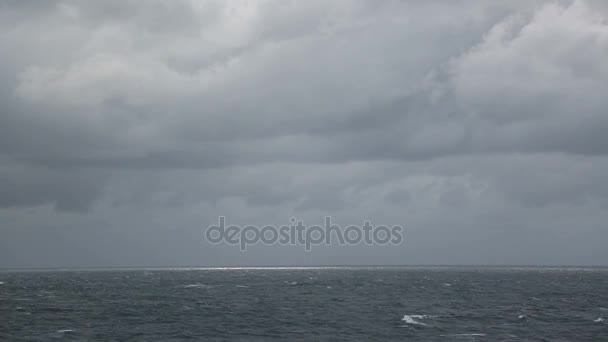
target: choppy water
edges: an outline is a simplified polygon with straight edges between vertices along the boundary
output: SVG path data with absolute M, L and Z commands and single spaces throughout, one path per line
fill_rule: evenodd
M 608 327 L 604 318 L 608 318 L 608 270 L 577 269 L 405 268 L 342 268 L 338 269 L 260 269 L 108 271 L 0 273 L 0 341 L 166 341 L 197 340 L 320 340 L 495 341 L 608 341 Z

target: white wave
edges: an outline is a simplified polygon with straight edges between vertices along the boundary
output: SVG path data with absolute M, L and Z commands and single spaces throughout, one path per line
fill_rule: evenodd
M 519 315 L 518 318 L 519 319 L 524 319 L 528 316 L 521 314 L 523 315 Z
M 458 336 L 486 336 L 486 334 L 482 333 L 463 333 L 461 334 L 449 334 L 439 335 L 443 337 Z
M 244 285 L 237 285 L 234 287 L 241 288 L 248 288 L 248 286 Z
M 182 286 L 185 288 L 209 288 L 213 287 L 212 285 L 202 284 L 190 284 Z
M 443 285 L 447 287 L 450 287 L 453 286 L 449 283 L 444 283 Z
M 596 323 L 600 323 L 604 321 L 605 320 L 601 317 L 600 317 L 595 320 L 593 321 Z
M 77 330 L 71 329 L 64 329 L 62 330 L 58 330 L 57 333 L 69 333 L 74 332 Z
M 408 315 L 412 318 L 417 319 L 424 319 L 437 317 L 438 316 L 430 315 Z
M 598 308 L 602 311 L 608 311 L 608 309 L 603 307 Z
M 420 322 L 416 321 L 415 318 L 420 319 L 426 318 L 426 316 L 424 315 L 404 315 L 402 319 L 401 320 L 408 324 L 418 325 L 427 326 L 427 324 Z
M 4 285 L 5 283 L 1 281 L 0 280 L 0 285 Z

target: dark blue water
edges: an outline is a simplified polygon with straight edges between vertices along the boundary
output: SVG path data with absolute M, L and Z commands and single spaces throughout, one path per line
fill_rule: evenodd
M 477 341 L 608 341 L 608 326 L 601 318 L 608 318 L 608 270 L 586 269 L 397 268 L 345 268 L 339 269 L 278 269 L 164 270 L 0 273 L 0 341 L 172 341 L 195 340 L 322 340 Z

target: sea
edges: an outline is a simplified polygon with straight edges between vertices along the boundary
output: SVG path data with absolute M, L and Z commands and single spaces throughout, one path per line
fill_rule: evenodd
M 608 268 L 535 267 L 264 267 L 260 268 L 229 268 L 60 270 L 0 272 L 0 341 L 355 341 L 608 341 Z

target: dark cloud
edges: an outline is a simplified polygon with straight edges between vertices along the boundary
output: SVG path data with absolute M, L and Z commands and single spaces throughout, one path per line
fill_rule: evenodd
M 50 203 L 54 204 L 56 210 L 79 211 L 86 211 L 101 193 L 103 184 L 106 177 L 101 172 L 82 172 L 73 170 L 36 168 L 23 165 L 0 167 L 0 206 L 5 208 L 25 206 L 32 207 L 39 206 Z

